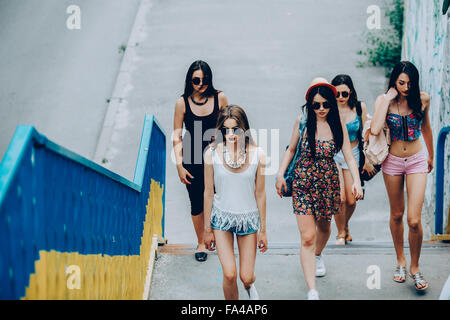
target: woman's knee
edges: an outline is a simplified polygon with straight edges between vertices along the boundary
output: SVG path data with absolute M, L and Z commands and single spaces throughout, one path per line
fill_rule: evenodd
M 354 208 L 356 205 L 356 201 L 354 197 L 355 196 L 350 196 L 352 197 L 346 197 L 346 201 L 345 202 L 348 208 Z
M 315 232 L 313 233 L 303 234 L 301 237 L 301 241 L 302 247 L 313 247 L 315 243 Z
M 244 286 L 245 287 L 247 288 L 251 286 L 251 284 L 255 281 L 255 277 L 253 273 L 241 273 L 240 275 L 240 279 Z
M 237 278 L 237 274 L 236 270 L 224 270 L 223 275 L 224 281 L 229 282 L 236 282 Z
M 419 218 L 407 218 L 407 222 L 410 229 L 415 230 L 419 230 L 421 226 L 421 219 Z
M 404 211 L 404 207 L 400 207 L 396 208 L 391 208 L 390 216 L 392 221 L 396 222 L 397 223 L 402 223 L 403 219 Z

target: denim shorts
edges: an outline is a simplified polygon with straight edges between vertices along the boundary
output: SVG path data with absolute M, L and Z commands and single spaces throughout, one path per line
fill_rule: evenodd
M 334 161 L 343 169 L 348 170 L 349 168 L 347 164 L 343 155 L 342 150 L 340 150 L 334 157 Z M 357 144 L 352 150 L 354 156 L 357 164 L 357 166 L 359 166 L 360 154 L 359 146 Z
M 229 231 L 237 235 L 238 236 L 242 236 L 258 232 L 258 229 L 256 229 L 250 226 L 247 227 L 246 230 L 242 227 L 238 228 L 234 226 L 229 226 L 221 227 L 217 220 L 216 216 L 212 216 L 211 221 L 211 227 L 214 229 L 224 231 Z

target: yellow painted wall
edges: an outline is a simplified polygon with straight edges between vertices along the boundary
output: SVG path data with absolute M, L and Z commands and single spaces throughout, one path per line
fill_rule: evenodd
M 129 299 L 140 300 L 143 296 L 148 264 L 151 250 L 152 238 L 154 234 L 162 236 L 163 197 L 163 187 L 152 178 L 144 225 L 139 255 L 131 255 L 113 256 L 98 254 L 84 255 L 73 252 L 40 251 L 40 259 L 35 262 L 35 273 L 31 275 L 24 299 L 86 299 L 90 300 L 105 299 Z M 68 266 L 78 266 L 73 269 Z

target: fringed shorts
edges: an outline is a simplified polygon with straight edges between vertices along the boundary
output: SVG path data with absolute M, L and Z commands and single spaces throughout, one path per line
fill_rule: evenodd
M 233 213 L 222 210 L 218 208 L 213 205 L 212 209 L 211 218 L 211 227 L 216 230 L 229 231 L 237 235 L 238 236 L 242 236 L 258 232 L 260 228 L 260 217 L 258 211 L 253 211 L 242 213 Z

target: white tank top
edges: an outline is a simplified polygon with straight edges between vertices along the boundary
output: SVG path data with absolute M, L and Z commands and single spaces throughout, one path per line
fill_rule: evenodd
M 217 153 L 217 150 L 213 149 L 212 154 L 214 173 L 214 178 L 215 192 L 212 209 L 211 220 L 214 216 L 222 227 L 234 227 L 245 230 L 249 227 L 258 230 L 260 223 L 259 214 L 255 196 L 255 186 L 256 172 L 258 167 L 260 147 L 256 147 L 250 155 L 250 161 L 249 165 L 244 171 L 236 173 L 224 167 L 224 163 Z

